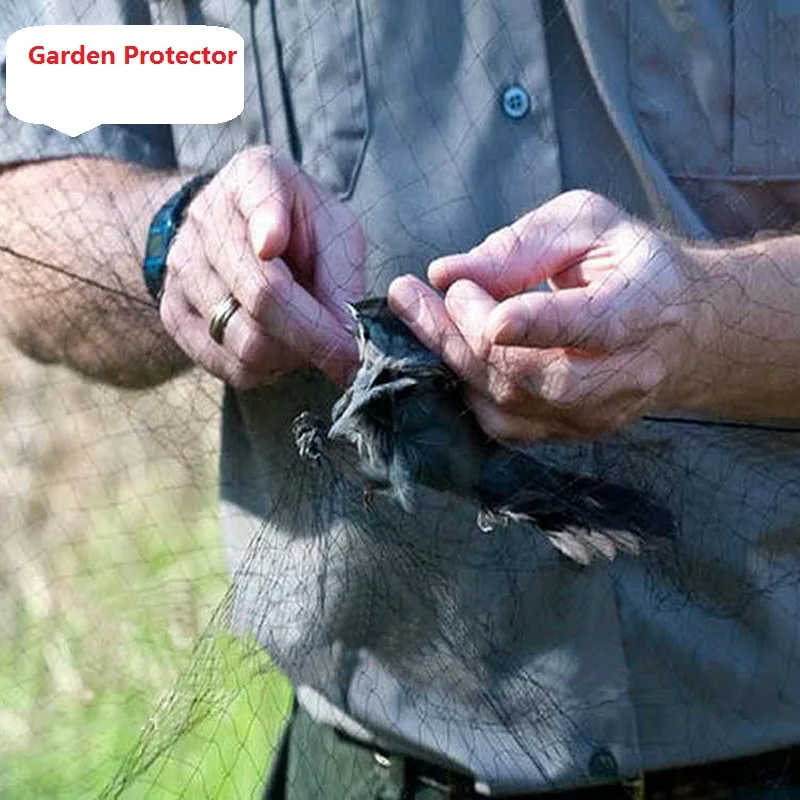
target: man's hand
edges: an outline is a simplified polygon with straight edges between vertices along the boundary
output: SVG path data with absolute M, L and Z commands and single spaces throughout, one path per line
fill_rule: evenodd
M 362 266 L 365 247 L 363 232 L 351 211 L 292 164 L 261 147 L 247 150 L 234 157 L 191 203 L 185 220 L 170 251 L 161 314 L 165 328 L 193 361 L 237 388 L 251 388 L 275 380 L 279 375 L 303 365 L 314 365 L 341 385 L 358 362 L 353 336 L 346 330 L 345 302 L 359 299 L 363 292 Z M 241 304 L 226 327 L 221 345 L 209 336 L 209 319 L 229 291 Z
M 707 392 L 710 376 L 704 376 L 706 343 L 714 337 L 713 315 L 702 299 L 708 286 L 707 275 L 676 241 L 631 218 L 604 198 L 584 191 L 568 192 L 493 234 L 470 252 L 440 259 L 430 264 L 430 283 L 446 293 L 444 298 L 411 276 L 400 278 L 389 289 L 390 306 L 428 347 L 438 352 L 469 385 L 469 400 L 483 428 L 494 437 L 526 440 L 545 437 L 585 437 L 612 431 L 652 407 L 693 406 Z M 527 292 L 546 280 L 553 292 Z
M 358 359 L 352 337 L 343 329 L 343 301 L 361 298 L 363 232 L 347 208 L 288 163 L 276 158 L 265 148 L 254 148 L 237 155 L 190 205 L 189 214 L 170 251 L 161 318 L 145 287 L 141 268 L 147 230 L 154 213 L 187 179 L 184 175 L 101 158 L 75 157 L 16 165 L 0 170 L 0 288 L 4 301 L 0 310 L 0 332 L 31 356 L 49 363 L 63 363 L 89 376 L 123 386 L 142 388 L 166 381 L 195 362 L 242 389 L 266 382 L 282 371 L 312 363 L 340 383 Z M 208 330 L 210 316 L 229 291 L 242 303 L 225 330 L 222 348 L 213 341 Z

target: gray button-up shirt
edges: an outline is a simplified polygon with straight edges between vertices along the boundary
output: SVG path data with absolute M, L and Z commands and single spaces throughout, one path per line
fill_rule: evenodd
M 789 427 L 739 426 L 712 420 L 646 419 L 599 443 L 536 448 L 554 463 L 644 488 L 668 504 L 680 525 L 674 546 L 583 569 L 567 564 L 529 529 L 510 527 L 486 536 L 475 525 L 475 509 L 428 491 L 412 516 L 382 501 L 365 510 L 355 475 L 314 468 L 298 460 L 288 425 L 306 407 L 327 413 L 336 391 L 315 374 L 301 372 L 266 390 L 226 394 L 222 461 L 223 525 L 236 581 L 235 625 L 256 635 L 298 687 L 300 700 L 316 715 L 395 748 L 466 768 L 496 793 L 580 784 L 639 771 L 734 757 L 800 742 L 800 432 Z M 351 203 L 368 233 L 368 290 L 382 293 L 394 276 L 409 271 L 422 275 L 430 258 L 469 246 L 563 190 L 580 185 L 602 192 L 639 215 L 691 237 L 734 237 L 793 225 L 800 209 L 800 23 L 797 3 L 749 0 L 495 0 L 491 3 L 312 0 L 243 3 L 234 0 L 68 3 L 31 0 L 0 7 L 3 35 L 25 25 L 64 22 L 206 23 L 232 27 L 246 39 L 246 101 L 243 116 L 225 125 L 163 128 L 104 126 L 74 140 L 3 116 L 0 153 L 5 161 L 84 152 L 203 170 L 221 166 L 242 146 L 268 141 Z M 507 113 L 511 86 L 529 101 L 525 114 Z

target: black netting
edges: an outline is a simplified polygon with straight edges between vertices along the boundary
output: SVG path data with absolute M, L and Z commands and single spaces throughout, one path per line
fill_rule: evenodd
M 792 233 L 800 207 L 800 153 L 796 132 L 800 39 L 795 3 L 392 2 L 388 0 L 0 2 L 0 33 L 43 24 L 203 24 L 230 27 L 245 37 L 245 112 L 222 126 L 105 125 L 74 139 L 2 114 L 0 190 L 0 492 L 0 795 L 11 797 L 261 797 L 269 774 L 286 776 L 287 797 L 389 797 L 404 776 L 413 797 L 449 780 L 496 794 L 554 790 L 784 750 L 798 743 L 800 570 L 799 276 Z M 529 324 L 537 349 L 510 347 L 480 377 L 509 412 L 513 449 L 498 449 L 473 421 L 463 385 L 439 359 L 391 363 L 397 340 L 370 352 L 345 304 L 386 295 L 392 280 L 455 252 L 490 286 L 465 326 L 481 326 L 497 299 L 547 286 L 576 306 L 537 304 Z M 173 250 L 161 312 L 145 290 L 140 267 L 151 216 L 191 175 L 218 174 L 196 199 Z M 734 796 L 723 780 L 785 798 L 800 784 L 800 757 L 787 751 L 776 760 L 681 778 L 673 796 Z M 450 364 L 476 365 L 467 337 L 442 326 L 432 342 Z M 239 299 L 217 346 L 208 322 L 229 290 Z M 431 294 L 418 322 L 443 311 Z M 486 259 L 473 248 L 497 230 Z M 332 415 L 351 422 L 329 439 Z M 550 215 L 523 217 L 557 197 Z

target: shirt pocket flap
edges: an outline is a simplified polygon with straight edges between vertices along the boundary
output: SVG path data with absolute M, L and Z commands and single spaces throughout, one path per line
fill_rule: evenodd
M 684 178 L 796 178 L 800 170 L 800 3 L 774 0 L 662 0 L 658 3 L 629 1 L 629 87 L 631 104 L 642 132 L 653 151 L 671 175 Z
M 357 0 L 298 0 L 297 2 L 276 4 L 275 21 L 281 49 L 280 67 L 288 109 L 291 117 L 296 158 L 306 171 L 342 197 L 348 197 L 353 191 L 369 136 L 369 122 L 360 7 Z

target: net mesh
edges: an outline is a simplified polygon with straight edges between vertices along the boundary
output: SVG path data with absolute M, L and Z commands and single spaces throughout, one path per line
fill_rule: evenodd
M 452 725 L 460 745 L 443 744 L 449 759 L 497 760 L 507 772 L 533 775 L 533 783 L 555 786 L 569 763 L 602 752 L 602 709 L 619 703 L 624 683 L 643 710 L 638 725 L 648 759 L 664 767 L 700 752 L 699 761 L 788 744 L 796 731 L 794 647 L 799 625 L 800 427 L 760 422 L 650 416 L 603 442 L 539 445 L 537 456 L 556 465 L 636 487 L 668 506 L 679 521 L 675 539 L 588 571 L 556 555 L 542 536 L 514 524 L 487 534 L 475 525 L 475 509 L 436 492 L 408 515 L 387 497 L 366 500 L 354 450 L 326 442 L 320 457 L 297 446 L 297 414 L 328 421 L 336 392 L 305 371 L 288 377 L 276 397 L 226 398 L 217 378 L 177 368 L 169 381 L 150 386 L 177 359 L 137 273 L 108 268 L 137 261 L 154 200 L 168 195 L 156 169 L 185 152 L 192 171 L 217 169 L 242 147 L 284 134 L 290 153 L 342 195 L 352 194 L 354 210 L 367 231 L 368 290 L 384 293 L 390 277 L 451 250 L 464 250 L 549 194 L 539 166 L 532 159 L 514 182 L 459 168 L 472 120 L 484 119 L 485 106 L 502 117 L 493 44 L 467 42 L 458 58 L 442 32 L 467 13 L 458 3 L 416 13 L 431 25 L 411 28 L 402 48 L 390 51 L 423 65 L 433 52 L 470 76 L 470 86 L 486 84 L 473 97 L 459 94 L 466 84 L 454 80 L 441 106 L 462 104 L 460 137 L 447 127 L 424 87 L 425 71 L 379 58 L 380 41 L 351 42 L 348 34 L 373 30 L 377 12 L 366 3 L 0 3 L 0 31 L 53 22 L 170 22 L 179 20 L 235 26 L 247 37 L 249 58 L 263 58 L 263 74 L 247 73 L 246 121 L 260 132 L 207 128 L 123 126 L 69 145 L 29 136 L 4 114 L 0 145 L 9 162 L 67 157 L 53 164 L 48 185 L 31 184 L 24 167 L 0 174 L 0 307 L 9 336 L 0 345 L 0 795 L 14 797 L 260 797 L 293 701 L 287 671 L 369 728 L 430 750 Z M 593 131 L 562 125 L 573 109 L 592 114 L 597 101 L 562 2 L 532 3 L 530 15 L 544 30 L 535 47 L 548 48 L 562 169 L 643 215 L 652 199 L 625 176 L 634 174 L 607 118 L 592 117 Z M 751 200 L 748 189 L 674 176 L 674 189 L 705 212 L 704 223 L 715 234 L 740 237 L 760 228 L 789 228 L 796 180 L 761 181 L 765 200 Z M 353 56 L 391 101 L 374 99 L 370 126 L 392 126 L 396 161 L 355 146 L 332 159 L 326 149 L 303 148 L 305 130 L 331 109 L 360 119 L 358 83 L 331 89 L 320 77 Z M 442 139 L 438 164 L 416 162 L 403 110 L 391 88 L 392 72 L 420 81 L 415 123 L 424 115 Z M 243 431 L 269 405 L 269 430 L 249 433 L 264 453 L 224 459 L 220 475 L 223 401 L 234 411 Z M 632 652 L 605 656 L 600 647 L 607 608 L 617 608 Z M 743 695 L 764 693 L 774 729 L 742 741 L 754 706 Z M 220 484 L 229 524 L 239 525 L 235 545 L 220 534 Z M 219 224 L 212 259 L 240 234 Z M 327 32 L 335 44 L 319 53 L 298 44 Z M 686 715 L 687 740 L 675 743 L 671 715 Z M 481 605 L 475 586 L 502 587 L 502 597 Z M 631 53 L 649 45 L 634 13 Z M 448 229 L 449 219 L 474 220 L 476 235 Z M 333 257 L 356 259 L 338 236 L 330 246 Z M 219 299 L 215 284 L 194 298 L 210 308 Z M 100 181 L 95 156 L 117 156 Z M 320 767 L 295 755 L 294 775 Z M 797 330 L 797 320 L 776 307 L 784 330 Z M 514 4 L 485 3 L 500 19 Z M 354 131 L 325 128 L 324 136 L 347 139 Z M 727 11 L 730 30 L 752 32 Z M 237 520 L 236 487 L 248 484 Z M 440 204 L 427 182 L 448 187 Z M 660 746 L 670 753 L 664 765 L 653 754 Z M 655 202 L 647 215 L 664 224 Z M 727 724 L 738 740 L 725 747 Z M 650 637 L 642 653 L 630 643 Z M 497 29 L 515 43 L 507 22 Z

